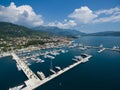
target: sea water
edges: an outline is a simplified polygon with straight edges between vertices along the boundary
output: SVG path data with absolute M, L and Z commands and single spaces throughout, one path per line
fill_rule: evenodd
M 83 51 L 78 48 L 74 48 L 72 49 L 64 48 L 68 50 L 68 52 L 64 54 L 65 53 L 62 53 L 59 55 L 55 57 L 56 58 L 52 60 L 53 66 L 53 67 L 58 66 L 59 66 L 62 68 L 74 63 L 75 62 L 71 59 L 75 57 L 74 56 L 80 55 L 81 53 L 85 53 L 90 54 L 93 56 L 89 61 L 83 64 L 81 64 L 70 70 L 66 72 L 52 80 L 37 88 L 36 90 L 120 90 L 120 53 L 115 51 L 106 50 L 100 53 L 96 52 L 99 50 L 95 49 L 88 49 L 84 51 Z M 12 57 L 3 57 L 5 58 L 0 58 L 0 90 L 8 90 L 8 88 L 18 85 L 22 84 L 27 78 L 23 72 L 24 71 L 18 71 L 15 60 L 12 59 Z M 106 37 L 91 36 L 87 37 L 82 37 L 78 39 L 73 40 L 78 43 L 82 43 L 85 45 L 100 46 L 98 45 L 103 44 L 104 47 L 111 47 L 111 48 L 115 45 L 120 46 L 120 37 Z M 43 63 L 32 63 L 32 65 L 30 67 L 36 75 L 37 70 L 38 71 L 42 71 L 46 76 L 48 76 L 52 74 L 49 70 L 50 68 L 50 64 L 51 60 L 50 59 L 46 59 L 42 57 L 40 57 L 46 61 Z

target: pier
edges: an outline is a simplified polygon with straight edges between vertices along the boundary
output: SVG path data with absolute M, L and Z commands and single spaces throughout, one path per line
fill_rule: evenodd
M 21 68 L 25 74 L 28 78 L 27 82 L 26 80 L 25 82 L 26 86 L 19 90 L 32 90 L 44 84 L 45 83 L 46 83 L 51 80 L 60 75 L 69 70 L 73 68 L 81 63 L 87 62 L 89 59 L 90 58 L 93 56 L 89 55 L 82 59 L 77 61 L 78 62 L 71 64 L 73 65 L 69 65 L 69 66 L 65 68 L 60 70 L 61 71 L 55 72 L 54 70 L 54 74 L 50 75 L 49 77 L 45 77 L 45 75 L 41 72 L 37 71 L 39 72 L 37 72 L 38 74 L 41 78 L 40 80 L 32 71 L 24 62 L 25 61 L 23 61 L 14 53 L 12 53 L 13 58 L 14 58 L 17 63 Z M 10 88 L 12 89 L 10 90 L 16 90 L 14 89 Z
M 98 53 L 100 53 L 104 51 L 105 50 L 109 50 L 113 51 L 120 52 L 120 47 L 116 47 L 114 46 L 111 48 L 104 47 L 103 45 L 97 46 L 92 46 L 79 44 L 77 44 L 73 45 L 75 44 L 71 45 L 75 47 L 73 48 L 78 47 L 80 47 L 78 48 L 82 50 L 91 49 L 99 49 Z M 71 48 L 71 46 L 68 47 Z
M 13 58 L 17 63 L 23 71 L 28 78 L 27 82 L 26 80 L 25 83 L 27 87 L 25 90 L 31 90 L 35 88 L 34 86 L 39 83 L 40 83 L 41 80 L 37 77 L 27 65 L 14 53 L 12 53 Z

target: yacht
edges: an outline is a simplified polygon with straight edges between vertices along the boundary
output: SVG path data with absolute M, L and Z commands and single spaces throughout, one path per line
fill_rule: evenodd
M 106 49 L 104 48 L 103 48 L 99 50 L 98 53 L 100 53 Z
M 49 55 L 45 54 L 44 57 L 44 58 L 48 58 L 53 59 L 56 57 Z
M 54 67 L 59 70 L 60 70 L 62 69 L 58 66 Z
M 23 70 L 21 68 L 18 64 L 16 64 L 18 71 L 19 71 Z
M 24 84 L 18 86 L 16 86 L 12 88 L 9 88 L 9 90 L 21 90 L 23 88 Z

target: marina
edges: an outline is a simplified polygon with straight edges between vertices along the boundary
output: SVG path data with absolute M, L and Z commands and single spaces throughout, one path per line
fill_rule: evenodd
M 93 2 L 90 0 L 38 0 L 37 2 L 34 0 L 1 0 L 0 3 L 0 90 L 120 90 L 120 0 L 93 0 Z
M 92 49 L 99 49 L 98 52 L 99 53 L 103 52 L 104 50 L 108 50 L 120 52 L 120 47 L 118 46 L 114 46 L 111 48 L 104 47 L 102 44 L 100 46 L 96 46 L 84 45 L 80 43 L 72 43 L 70 44 L 66 47 L 73 48 L 79 47 L 79 49 L 85 51 L 83 50 Z M 56 57 L 53 57 L 60 54 L 59 52 L 65 53 L 69 51 L 60 49 L 58 50 L 48 51 L 50 52 L 46 51 L 45 53 L 39 53 L 32 55 L 24 57 L 24 59 L 28 59 L 34 57 L 41 56 L 39 55 L 44 55 L 45 59 L 46 58 L 54 59 Z M 11 56 L 12 51 L 10 52 L 5 52 L 0 54 L 0 58 L 8 56 Z M 29 55 L 29 50 L 27 50 L 26 51 Z M 21 52 L 16 52 L 19 54 L 22 52 L 20 51 Z M 36 49 L 39 50 L 39 49 L 40 48 Z M 53 55 L 54 55 L 54 56 L 50 56 Z
M 25 87 L 20 89 L 25 90 L 32 90 L 38 87 L 51 80 L 67 71 L 73 68 L 81 63 L 84 63 L 88 61 L 90 57 L 91 58 L 93 56 L 85 54 L 83 54 L 87 57 L 83 58 L 79 58 L 77 62 L 71 65 L 70 65 L 67 67 L 63 69 L 59 68 L 61 67 L 55 67 L 61 71 L 56 72 L 52 69 L 49 70 L 53 73 L 55 74 L 48 76 L 50 77 L 45 77 L 45 75 L 41 72 L 37 71 L 39 72 L 37 72 L 41 78 L 41 80 L 37 77 L 25 63 L 21 60 L 20 59 L 15 53 L 12 53 L 13 58 L 15 59 L 17 63 L 21 68 L 25 74 L 28 78 L 27 82 L 26 80 L 25 83 Z M 11 88 L 8 90 L 14 90 L 17 88 L 15 87 Z M 17 87 L 19 87 L 18 85 Z
M 120 47 L 116 46 L 118 47 L 114 46 L 111 48 L 107 48 L 102 46 L 104 45 L 101 46 L 101 45 L 97 47 L 98 46 L 94 46 L 82 45 L 78 43 L 71 45 L 75 47 L 73 48 L 78 47 L 79 47 L 80 50 L 93 49 L 99 49 L 98 53 L 99 53 L 105 50 L 108 50 L 120 52 Z M 72 47 L 70 46 L 69 46 L 70 48 Z
M 30 52 L 25 52 L 23 53 L 23 52 L 16 53 L 15 51 L 14 54 L 13 53 L 9 55 L 11 57 L 11 55 L 14 56 L 15 59 L 20 59 L 19 61 L 23 61 L 23 63 L 22 62 L 19 62 L 17 63 L 16 60 L 13 60 L 9 62 L 13 62 L 15 66 L 14 68 L 17 69 L 17 73 L 21 73 L 21 76 L 15 74 L 10 73 L 10 77 L 12 78 L 10 79 L 12 82 L 15 82 L 11 80 L 11 79 L 14 79 L 13 77 L 16 77 L 17 78 L 19 77 L 19 78 L 27 77 L 26 79 L 21 80 L 17 81 L 18 82 L 11 85 L 5 89 L 3 88 L 3 90 L 8 90 L 8 88 L 11 90 L 16 90 L 16 89 L 21 90 L 22 88 L 23 90 L 27 90 L 28 89 L 29 90 L 35 89 L 35 90 L 49 90 L 49 88 L 52 88 L 52 87 L 50 87 L 52 81 L 53 85 L 54 85 L 53 88 L 58 88 L 58 90 L 64 90 L 66 87 L 69 88 L 69 89 L 80 85 L 74 85 L 73 86 L 70 83 L 66 83 L 67 81 L 69 81 L 68 79 L 66 79 L 66 77 L 69 77 L 69 79 L 71 79 L 72 81 L 70 81 L 70 82 L 74 81 L 76 83 L 79 84 L 79 83 L 83 85 L 82 82 L 84 82 L 84 80 L 86 81 L 87 79 L 85 79 L 86 75 L 88 75 L 87 77 L 89 77 L 89 73 L 84 74 L 84 72 L 88 72 L 86 70 L 89 70 L 88 68 L 92 68 L 94 70 L 94 68 L 99 67 L 103 70 L 101 71 L 100 72 L 104 71 L 104 69 L 101 68 L 99 64 L 101 63 L 104 68 L 107 67 L 103 65 L 102 62 L 105 62 L 106 64 L 112 62 L 112 64 L 115 64 L 115 62 L 118 62 L 119 63 L 119 60 L 116 59 L 119 58 L 119 45 L 115 44 L 109 45 L 105 45 L 105 43 L 102 43 L 102 44 L 91 45 L 91 44 L 88 44 L 88 43 L 82 44 L 82 42 L 73 42 L 70 45 L 64 47 L 59 47 L 59 48 L 44 49 L 44 50 L 34 50 Z M 88 57 L 89 55 L 91 56 L 92 54 L 93 58 L 90 59 L 90 62 L 89 59 L 84 59 L 85 57 Z M 6 61 L 7 59 L 2 61 L 2 59 L 7 58 L 7 56 L 4 57 L 1 56 L 1 62 Z M 98 62 L 98 66 L 93 65 L 94 63 Z M 81 87 L 76 87 L 80 89 L 82 87 L 83 90 L 85 87 L 83 87 L 81 86 Z M 23 74 L 23 72 L 28 74 L 28 76 L 26 76 L 26 74 Z M 107 54 L 107 56 L 110 54 L 110 56 L 108 57 L 105 56 Z M 89 63 L 91 64 L 90 67 L 86 65 L 89 65 Z M 76 65 L 76 63 L 81 62 L 79 64 Z M 99 70 L 94 72 L 97 72 L 99 74 Z M 56 85 L 60 85 L 60 86 L 55 87 Z M 79 49 L 79 48 L 85 48 L 85 49 Z M 60 78 L 64 77 L 64 80 Z M 115 73 L 112 73 L 110 76 L 113 74 L 114 75 Z M 111 47 L 111 48 L 106 48 L 106 47 Z M 113 55 L 116 55 L 116 57 L 114 57 Z M 85 63 L 85 62 L 89 61 L 88 63 Z M 77 71 L 74 72 L 74 70 L 76 70 L 77 69 Z M 71 75 L 69 75 L 68 73 L 71 73 Z M 58 82 L 58 84 L 53 82 Z M 85 69 L 85 71 L 84 70 L 82 71 L 82 69 Z M 33 77 L 36 77 L 36 79 L 33 78 Z M 85 69 L 85 67 L 89 67 Z M 27 71 L 23 71 L 23 69 Z M 71 70 L 69 72 L 66 71 Z M 93 77 L 91 79 L 93 79 L 94 82 L 94 80 Z M 82 77 L 84 77 L 84 80 L 83 79 Z M 16 54 L 15 57 L 14 54 Z M 17 58 L 16 58 L 16 55 L 17 55 Z M 82 63 L 85 63 L 85 64 L 82 64 Z M 75 77 L 77 77 L 76 80 Z M 58 80 L 58 81 L 55 81 L 55 80 Z M 31 81 L 34 81 L 34 82 L 31 82 Z M 62 89 L 59 88 L 62 87 Z M 92 71 L 90 70 L 89 72 Z M 45 58 L 45 56 L 47 57 Z M 104 57 L 106 57 L 105 59 Z M 79 64 L 81 64 L 80 66 Z M 75 64 L 76 66 L 74 66 Z M 111 68 L 110 66 L 109 68 Z M 73 70 L 72 68 L 74 68 Z M 13 75 L 11 76 L 11 74 Z M 61 74 L 63 74 L 62 76 Z M 92 76 L 94 76 L 94 74 Z M 72 75 L 74 75 L 74 77 Z M 81 75 L 83 76 L 81 77 Z M 110 83 L 111 81 L 109 81 Z M 1 85 L 3 84 L 1 83 Z M 72 45 L 72 48 L 71 48 Z M 96 57 L 99 57 L 99 58 Z M 99 60 L 100 57 L 100 60 Z M 9 60 L 7 61 L 8 62 Z M 22 66 L 22 69 L 21 66 Z M 92 66 L 95 66 L 95 67 Z M 101 77 L 98 75 L 98 76 Z M 7 79 L 4 79 L 7 80 Z M 75 80 L 72 79 L 75 79 Z M 4 86 L 5 84 L 3 85 Z M 67 84 L 70 84 L 70 85 Z

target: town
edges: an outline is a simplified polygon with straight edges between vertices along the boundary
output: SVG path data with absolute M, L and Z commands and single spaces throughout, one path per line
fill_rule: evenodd
M 47 38 L 43 38 L 36 36 L 38 37 L 33 38 L 29 37 L 20 37 L 12 38 L 14 37 L 7 39 L 0 38 L 0 54 L 4 53 L 5 52 L 17 51 L 15 52 L 23 50 L 25 51 L 26 50 L 34 50 L 41 49 L 50 48 L 57 47 L 63 45 L 70 44 L 68 43 L 72 40 L 71 38 L 63 37 L 58 37 L 56 36 Z

